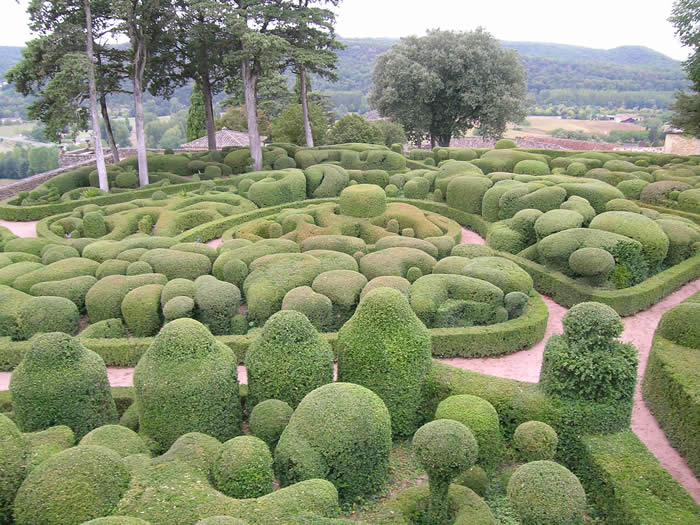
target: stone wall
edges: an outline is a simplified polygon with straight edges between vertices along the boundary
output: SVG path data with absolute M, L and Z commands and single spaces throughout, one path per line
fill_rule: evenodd
M 700 155 L 700 140 L 694 137 L 690 137 L 675 133 L 667 133 L 664 146 L 664 153 L 674 154 L 683 156 L 692 155 Z

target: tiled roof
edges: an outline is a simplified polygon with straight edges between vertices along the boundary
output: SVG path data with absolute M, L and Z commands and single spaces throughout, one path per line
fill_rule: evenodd
M 227 146 L 249 146 L 249 138 L 247 132 L 234 131 L 223 128 L 216 132 L 216 139 L 217 149 Z M 208 150 L 208 140 L 207 135 L 182 145 L 180 149 L 193 150 Z M 266 136 L 261 136 L 261 142 L 265 140 Z

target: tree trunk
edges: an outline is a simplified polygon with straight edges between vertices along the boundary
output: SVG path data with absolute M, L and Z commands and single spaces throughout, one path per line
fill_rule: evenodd
M 300 67 L 300 73 L 301 101 L 306 142 L 307 147 L 314 147 L 314 145 L 312 133 L 309 116 L 307 95 L 306 82 L 306 73 L 304 69 Z
M 214 120 L 213 107 L 212 100 L 211 85 L 208 74 L 206 72 L 202 77 L 202 82 L 201 84 L 205 110 L 208 144 L 208 150 L 217 150 L 216 136 L 216 132 Z
M 430 133 L 430 138 L 431 150 L 435 148 L 437 144 L 435 135 L 432 133 Z
M 84 6 L 86 21 L 86 35 L 88 66 L 89 97 L 92 126 L 95 144 L 95 152 L 99 184 L 100 189 L 104 191 L 109 191 L 108 180 L 102 147 L 98 113 L 94 61 L 92 24 L 89 0 L 84 0 Z
M 451 135 L 446 134 L 442 134 L 437 136 L 437 138 L 438 144 L 442 147 L 449 147 L 451 140 Z
M 112 162 L 115 164 L 119 162 L 119 153 L 117 145 L 114 138 L 113 132 L 106 102 L 106 97 L 103 92 L 100 96 L 100 104 L 102 116 L 104 121 L 108 144 L 110 145 L 112 156 Z
M 139 178 L 139 185 L 144 186 L 149 183 L 144 125 L 143 92 L 143 78 L 145 66 L 145 51 L 143 48 L 143 42 L 136 40 L 132 40 L 132 48 L 134 49 L 133 74 L 135 126 L 136 141 Z
M 262 168 L 262 150 L 257 119 L 257 85 L 258 75 L 254 65 L 252 68 L 248 59 L 241 60 L 241 67 L 245 101 L 247 116 L 248 131 L 250 147 L 250 153 L 254 163 L 254 169 L 259 172 Z

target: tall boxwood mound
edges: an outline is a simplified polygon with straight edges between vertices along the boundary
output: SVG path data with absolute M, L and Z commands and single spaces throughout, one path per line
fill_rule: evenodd
M 386 406 L 377 395 L 360 385 L 339 382 L 325 385 L 309 393 L 298 406 L 279 440 L 275 453 L 275 470 L 280 484 L 284 486 L 307 479 L 324 478 L 332 482 L 338 490 L 338 495 L 341 503 L 351 503 L 355 500 L 375 493 L 383 487 L 388 475 L 389 459 L 392 444 L 391 437 L 391 422 Z
M 247 406 L 249 410 L 259 403 L 268 399 L 275 399 L 287 402 L 293 409 L 312 390 L 333 381 L 333 354 L 329 343 L 325 341 L 303 314 L 292 310 L 283 310 L 271 316 L 265 324 L 260 335 L 248 349 L 245 362 L 248 375 L 248 389 Z
M 206 328 L 195 320 L 183 318 L 171 322 L 163 327 L 134 370 L 135 400 L 139 417 L 140 432 L 154 440 L 160 448 L 166 449 L 180 436 L 188 432 L 203 432 L 222 440 L 227 440 L 239 434 L 242 416 L 238 392 L 236 357 L 230 349 L 216 340 Z
M 100 356 L 82 346 L 79 341 L 66 334 L 54 332 L 40 335 L 32 339 L 30 346 L 22 361 L 12 374 L 10 388 L 17 425 L 25 432 L 41 430 L 57 425 L 68 425 L 74 432 L 77 440 L 94 428 L 117 421 L 117 411 L 109 386 L 105 364 Z
M 419 425 L 422 416 L 419 411 L 421 407 L 424 381 L 431 367 L 431 350 L 430 333 L 413 311 L 405 296 L 397 290 L 390 288 L 377 288 L 366 295 L 360 303 L 351 319 L 338 332 L 338 380 L 361 384 L 376 393 L 385 403 L 391 415 L 392 432 L 396 436 L 407 436 L 414 432 Z
M 26 474 L 26 467 L 27 445 L 15 423 L 4 415 L 0 414 L 0 465 L 2 465 L 0 472 L 0 523 L 10 523 L 12 512 L 12 504 L 16 494 Z

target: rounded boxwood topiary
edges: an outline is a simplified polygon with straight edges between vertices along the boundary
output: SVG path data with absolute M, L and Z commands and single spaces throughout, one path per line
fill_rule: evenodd
M 122 320 L 118 318 L 107 319 L 90 325 L 78 335 L 82 338 L 126 338 L 126 331 Z
M 212 516 L 199 521 L 194 525 L 248 525 L 248 522 L 244 521 L 240 519 L 227 516 Z M 288 157 L 281 157 L 277 160 L 284 159 L 288 159 Z
M 163 315 L 165 323 L 181 318 L 192 318 L 195 306 L 195 302 L 192 298 L 185 296 L 179 296 L 171 299 L 163 306 Z
M 604 284 L 607 280 L 615 265 L 615 260 L 612 254 L 607 251 L 600 248 L 588 247 L 590 248 L 581 248 L 573 252 L 569 258 L 569 265 L 572 271 L 577 275 L 585 277 L 591 285 L 596 286 Z
M 529 421 L 519 425 L 514 432 L 512 440 L 512 444 L 518 454 L 518 458 L 524 462 L 528 462 L 542 460 L 550 460 L 554 458 L 558 442 L 558 437 L 556 431 L 550 426 L 545 423 L 538 421 Z
M 448 419 L 460 422 L 471 430 L 479 446 L 478 460 L 480 465 L 486 468 L 492 467 L 499 461 L 504 449 L 504 444 L 499 425 L 498 415 L 495 409 L 488 401 L 476 396 L 464 394 L 451 396 L 439 403 L 435 415 L 435 419 Z
M 345 188 L 340 194 L 339 199 L 340 213 L 352 217 L 367 218 L 375 217 L 382 214 L 386 211 L 386 193 L 381 187 L 369 184 L 359 184 L 354 186 Z
M 2 468 L 0 472 L 0 523 L 10 523 L 12 514 L 12 504 L 16 494 L 26 474 L 26 467 L 27 445 L 15 423 L 4 415 L 0 413 L 0 464 Z
M 63 297 L 41 296 L 28 299 L 19 307 L 16 317 L 17 323 L 17 339 L 30 339 L 34 334 L 50 332 L 62 332 L 72 335 L 78 331 L 80 317 L 77 306 L 70 300 Z
M 34 284 L 30 289 L 30 293 L 35 296 L 50 296 L 63 297 L 73 302 L 81 312 L 85 309 L 85 298 L 89 290 L 98 280 L 91 276 L 81 276 L 57 281 L 50 281 Z
M 104 216 L 97 212 L 86 213 L 83 219 L 83 233 L 85 237 L 94 238 L 100 238 L 107 234 L 107 228 Z
M 284 401 L 294 408 L 311 391 L 320 386 L 333 381 L 333 354 L 329 344 L 316 330 L 311 323 L 302 313 L 291 310 L 283 310 L 271 316 L 265 324 L 260 335 L 248 349 L 245 360 L 248 376 L 248 390 L 247 407 L 252 408 L 266 399 L 276 399 Z
M 529 298 L 527 294 L 517 291 L 507 293 L 504 297 L 504 306 L 508 313 L 508 320 L 520 317 L 526 309 L 529 302 Z
M 448 491 L 451 480 L 475 463 L 478 452 L 477 442 L 469 428 L 455 420 L 445 419 L 437 419 L 424 425 L 417 430 L 412 441 L 414 454 L 428 474 L 429 481 L 430 497 L 428 512 L 428 522 L 437 525 L 445 525 L 449 523 L 448 514 Z
M 134 171 L 126 171 L 118 174 L 115 179 L 116 186 L 120 188 L 136 189 L 138 186 L 138 174 Z
M 213 466 L 212 472 L 215 488 L 230 497 L 242 499 L 259 497 L 272 492 L 274 488 L 273 458 L 266 443 L 257 437 L 251 436 L 239 436 L 228 441 L 223 444 Z
M 108 516 L 106 517 L 99 518 L 85 522 L 81 525 L 150 525 L 150 523 L 139 518 L 132 517 L 126 516 Z
M 150 451 L 144 441 L 137 433 L 130 429 L 120 425 L 103 425 L 91 431 L 80 440 L 79 446 L 98 446 L 107 448 L 117 453 L 120 457 L 124 457 L 135 454 L 145 454 L 150 455 Z
M 136 261 L 129 264 L 126 270 L 126 275 L 137 275 L 150 273 L 154 273 L 151 265 L 144 261 Z
M 571 162 L 566 168 L 566 174 L 570 176 L 582 177 L 588 172 L 588 167 L 584 163 L 580 162 Z
M 659 323 L 656 333 L 661 336 L 677 344 L 691 348 L 700 349 L 700 303 L 688 302 L 684 302 L 670 309 L 664 313 Z
M 513 474 L 508 482 L 507 489 L 508 498 L 520 517 L 523 525 L 570 525 L 582 523 L 586 504 L 585 492 L 577 477 L 562 465 L 551 461 L 535 461 L 521 466 Z
M 513 169 L 513 173 L 517 174 L 536 175 L 548 175 L 550 172 L 549 167 L 546 162 L 539 161 L 535 160 L 522 160 L 515 165 Z
M 274 450 L 283 431 L 286 427 L 294 411 L 286 402 L 275 399 L 270 399 L 257 403 L 250 414 L 248 422 L 250 433 L 264 441 L 269 446 L 270 450 Z
M 562 324 L 564 331 L 564 337 L 569 345 L 576 346 L 586 350 L 603 350 L 608 348 L 610 343 L 614 338 L 619 337 L 624 329 L 624 325 L 616 311 L 607 305 L 595 302 L 582 302 L 573 307 L 562 317 Z
M 78 250 L 70 246 L 47 246 L 46 249 L 42 250 L 41 260 L 42 264 L 47 265 L 60 260 L 75 257 L 80 257 Z
M 216 340 L 203 324 L 191 319 L 178 319 L 164 326 L 138 363 L 134 371 L 135 400 L 139 416 L 140 432 L 152 439 L 163 449 L 167 449 L 180 436 L 188 432 L 202 432 L 221 440 L 227 440 L 239 434 L 242 416 L 238 392 L 236 358 L 231 349 Z
M 23 360 L 12 374 L 10 386 L 16 422 L 24 432 L 31 432 L 62 424 L 71 427 L 78 439 L 94 428 L 105 424 L 116 423 L 117 413 L 107 378 L 106 367 L 101 357 L 94 352 L 83 347 L 78 340 L 63 333 L 53 332 L 33 338 Z M 84 385 L 91 385 L 88 390 Z
M 111 514 L 128 487 L 130 475 L 118 454 L 104 447 L 90 446 L 79 446 L 62 451 L 48 458 L 30 473 L 18 491 L 14 504 L 14 518 L 17 525 L 57 524 L 62 523 L 82 523 L 89 520 Z
M 230 334 L 232 318 L 237 314 L 241 301 L 241 293 L 237 286 L 228 282 L 220 281 L 212 276 L 203 276 L 195 281 L 195 291 L 194 300 L 196 305 L 197 319 L 211 330 L 214 335 Z
M 494 148 L 495 149 L 512 149 L 517 147 L 516 143 L 512 140 L 508 139 L 500 139 L 495 143 Z
M 324 478 L 335 485 L 341 503 L 346 504 L 375 493 L 383 488 L 388 476 L 389 458 L 392 446 L 390 417 L 386 407 L 380 398 L 368 389 L 356 384 L 338 382 L 325 385 L 309 393 L 296 408 L 276 447 L 274 458 L 275 470 L 281 486 L 287 486 L 307 479 Z
M 399 196 L 400 192 L 399 188 L 396 185 L 392 184 L 388 184 L 384 189 L 386 196 L 390 198 L 394 198 Z
M 160 310 L 160 299 L 163 288 L 163 285 L 155 284 L 149 284 L 134 289 L 127 293 L 121 304 L 121 309 L 122 315 L 131 333 L 136 337 L 149 337 L 155 335 L 162 325 L 162 320 Z
M 309 286 L 301 286 L 293 289 L 286 293 L 282 302 L 282 310 L 292 310 L 297 311 L 305 315 L 316 329 L 320 331 L 328 330 L 332 323 L 333 305 L 331 301 L 327 296 L 316 292 Z
M 377 288 L 368 293 L 360 303 L 351 319 L 340 329 L 338 336 L 338 380 L 360 384 L 370 389 L 382 398 L 391 415 L 393 435 L 404 436 L 410 435 L 419 425 L 420 415 L 419 410 L 422 403 L 424 382 L 431 365 L 431 343 L 429 331 L 412 310 L 407 299 L 400 291 L 390 288 Z
M 477 465 L 475 465 L 466 470 L 454 480 L 454 483 L 460 485 L 467 487 L 474 491 L 478 495 L 483 497 L 488 489 L 489 483 L 488 475 L 484 469 Z
M 181 278 L 177 278 L 168 281 L 164 286 L 161 295 L 161 305 L 164 306 L 174 297 L 185 296 L 194 299 L 195 289 L 194 282 L 190 280 Z

